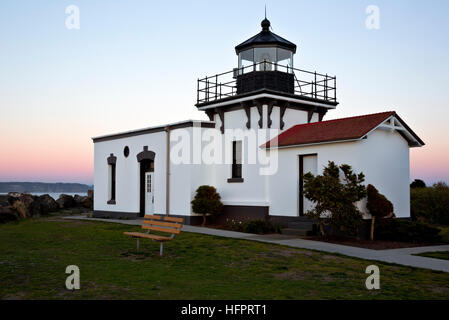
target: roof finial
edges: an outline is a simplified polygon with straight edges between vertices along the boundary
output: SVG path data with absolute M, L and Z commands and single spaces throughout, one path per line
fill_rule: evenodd
M 265 6 L 265 17 L 263 21 L 261 22 L 262 30 L 265 31 L 269 31 L 270 25 L 271 25 L 269 20 L 267 19 L 266 14 L 266 3 Z

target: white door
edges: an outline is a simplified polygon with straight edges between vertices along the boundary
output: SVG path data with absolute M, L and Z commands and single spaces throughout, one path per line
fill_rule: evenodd
M 152 172 L 148 172 L 146 173 L 145 174 L 145 214 L 153 214 L 154 212 L 154 173 Z
M 305 174 L 309 173 L 309 172 L 315 176 L 317 175 L 317 156 L 315 155 L 311 155 L 307 156 L 303 156 L 303 174 Z M 303 197 L 303 212 L 304 214 L 309 210 L 313 208 L 313 202 L 312 202 L 305 197 Z

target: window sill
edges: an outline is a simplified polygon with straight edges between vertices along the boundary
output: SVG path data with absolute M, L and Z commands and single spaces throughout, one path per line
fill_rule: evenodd
M 116 203 L 116 201 L 114 200 L 111 200 L 107 201 L 107 204 L 111 205 L 115 205 Z
M 244 181 L 244 179 L 242 178 L 230 178 L 226 181 L 229 183 L 243 183 Z

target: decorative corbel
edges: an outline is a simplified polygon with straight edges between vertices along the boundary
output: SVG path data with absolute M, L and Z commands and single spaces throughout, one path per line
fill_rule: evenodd
M 219 115 L 221 121 L 221 125 L 220 130 L 223 135 L 224 133 L 224 113 L 222 109 L 220 108 L 215 108 L 215 112 Z
M 240 102 L 241 106 L 244 110 L 246 114 L 247 118 L 246 126 L 249 130 L 251 127 L 251 113 L 250 106 L 247 104 L 243 102 Z
M 253 102 L 257 108 L 259 114 L 259 118 L 258 125 L 259 123 L 259 128 L 263 128 L 263 105 L 261 101 L 257 100 L 253 100 Z
M 314 112 L 313 110 L 309 111 L 308 112 L 308 123 L 310 123 L 312 119 Z
M 271 128 L 272 123 L 271 116 L 274 105 L 278 104 L 276 100 L 273 100 L 269 102 L 268 107 L 268 112 L 267 127 L 270 128 Z
M 215 111 L 212 109 L 208 109 L 206 110 L 205 111 L 206 115 L 209 117 L 210 121 L 213 121 L 214 119 Z
M 285 124 L 283 120 L 284 115 L 286 110 L 289 105 L 289 104 L 290 103 L 286 102 L 281 106 L 280 107 L 280 130 L 282 130 L 284 128 Z
M 320 122 L 322 121 L 324 117 L 327 112 L 327 109 L 326 109 L 323 111 L 319 112 L 319 122 Z

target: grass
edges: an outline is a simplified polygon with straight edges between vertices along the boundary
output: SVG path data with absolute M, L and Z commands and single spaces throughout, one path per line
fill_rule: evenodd
M 139 227 L 111 223 L 67 220 L 53 217 L 21 221 L 0 226 L 0 299 L 7 299 L 446 299 L 449 295 L 449 274 L 445 273 L 369 261 L 331 254 L 250 241 L 224 238 L 184 232 L 165 245 L 165 256 L 159 257 L 159 244 L 149 241 L 141 241 L 141 253 L 136 252 L 136 241 L 121 235 L 125 231 L 137 231 Z M 381 273 L 381 290 L 368 291 L 365 286 L 366 267 L 372 264 L 378 265 Z M 65 290 L 66 266 L 73 264 L 80 267 L 81 289 L 76 291 Z
M 434 258 L 438 259 L 449 260 L 449 251 L 442 251 L 440 252 L 428 252 L 417 254 L 415 255 L 420 256 Z
M 449 243 L 449 227 L 447 226 L 436 226 L 441 230 L 439 234 L 441 238 L 442 242 Z

